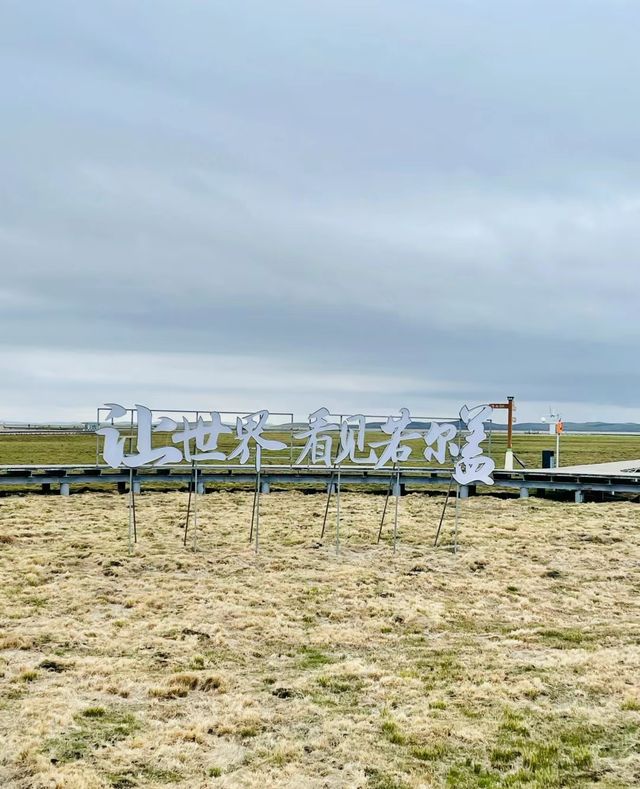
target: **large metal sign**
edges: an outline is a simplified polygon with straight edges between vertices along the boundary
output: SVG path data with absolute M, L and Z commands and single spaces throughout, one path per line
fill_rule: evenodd
M 310 414 L 305 425 L 295 425 L 292 414 L 274 414 L 265 409 L 246 414 L 216 411 L 157 411 L 141 405 L 128 409 L 118 404 L 110 403 L 98 410 L 98 435 L 103 437 L 102 455 L 106 464 L 114 468 L 174 465 L 186 462 L 197 465 L 254 466 L 259 472 L 266 455 L 271 464 L 293 468 L 336 468 L 352 466 L 373 470 L 407 468 L 417 461 L 422 468 L 429 463 L 453 464 L 452 478 L 461 485 L 476 483 L 493 484 L 494 461 L 484 453 L 482 444 L 486 437 L 485 422 L 491 419 L 492 409 L 487 405 L 460 408 L 459 418 L 451 420 L 412 417 L 407 408 L 400 408 L 399 415 L 380 418 L 359 414 L 346 416 L 333 414 L 326 408 L 320 408 Z

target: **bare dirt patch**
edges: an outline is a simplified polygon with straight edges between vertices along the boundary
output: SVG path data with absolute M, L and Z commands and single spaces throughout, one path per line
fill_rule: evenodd
M 186 493 L 147 493 L 138 498 L 139 542 L 132 557 L 127 554 L 127 499 L 113 494 L 4 498 L 0 507 L 0 734 L 0 785 L 4 787 L 56 787 L 219 786 L 258 787 L 581 786 L 620 787 L 640 784 L 640 608 L 640 511 L 635 504 L 569 505 L 534 499 L 522 501 L 477 497 L 463 505 L 459 554 L 430 548 L 443 498 L 411 494 L 400 501 L 400 550 L 392 555 L 387 527 L 383 544 L 374 545 L 384 498 L 369 494 L 343 493 L 342 556 L 335 557 L 332 519 L 324 544 L 318 544 L 325 497 L 300 493 L 273 493 L 263 498 L 260 556 L 247 544 L 251 494 L 211 493 L 199 499 L 199 553 L 183 548 L 181 526 L 186 506 Z

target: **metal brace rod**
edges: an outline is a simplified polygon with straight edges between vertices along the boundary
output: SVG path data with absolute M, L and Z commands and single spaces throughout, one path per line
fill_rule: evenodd
M 456 498 L 455 521 L 454 531 L 453 548 L 453 553 L 456 554 L 457 552 L 457 538 L 459 521 L 460 511 L 460 486 L 461 485 L 457 484 Z
M 450 478 L 446 496 L 437 530 L 434 541 L 433 547 L 435 548 L 438 546 L 438 542 L 439 538 L 445 515 L 446 510 L 451 494 L 453 483 L 453 475 Z
M 137 542 L 137 528 L 135 508 L 135 495 L 133 489 L 133 469 L 131 467 L 129 477 L 129 502 L 128 506 L 129 514 L 128 545 L 129 554 L 133 554 L 133 547 Z
M 188 528 L 191 510 L 192 492 L 194 484 L 194 478 L 195 464 L 196 463 L 192 462 L 191 471 L 188 488 L 188 497 L 186 517 L 184 527 L 183 541 L 183 545 L 186 547 L 187 542 Z
M 394 474 L 393 472 L 389 479 L 389 484 L 388 486 L 382 515 L 377 539 L 377 545 L 380 542 L 385 518 L 387 510 L 388 504 L 393 486 Z M 394 473 L 396 469 L 396 465 L 394 465 Z
M 249 543 L 253 541 L 254 527 L 255 525 L 255 552 L 258 553 L 259 549 L 259 517 L 260 495 L 261 458 L 261 448 L 259 445 L 256 450 L 255 464 L 256 478 L 256 484 L 254 492 L 250 533 L 249 539 Z
M 400 471 L 398 468 L 397 472 L 396 483 L 396 494 L 395 499 L 394 520 L 393 543 L 393 553 L 395 554 L 397 550 L 397 543 L 398 521 L 398 514 L 400 494 Z
M 340 553 L 340 502 L 341 485 L 340 466 L 338 466 L 337 475 L 336 504 L 336 554 L 339 555 Z
M 327 498 L 324 515 L 321 533 L 320 538 L 322 540 L 325 534 L 326 525 L 333 488 L 333 483 L 335 476 L 335 466 L 332 470 L 330 478 L 328 485 Z
M 259 484 L 259 477 L 257 471 L 256 473 L 255 486 L 252 507 L 252 512 L 250 532 L 249 539 L 250 544 L 253 540 L 254 526 L 255 522 L 256 506 Z
M 197 464 L 194 465 L 193 482 L 193 535 L 192 548 L 194 552 L 197 550 L 197 528 L 198 524 L 197 517 L 198 485 L 198 469 Z

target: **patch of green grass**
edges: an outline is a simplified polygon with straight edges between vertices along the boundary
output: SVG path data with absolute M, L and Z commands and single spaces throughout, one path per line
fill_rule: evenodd
M 238 734 L 241 738 L 246 739 L 252 738 L 257 736 L 260 732 L 260 728 L 255 725 L 243 725 L 238 730 Z
M 504 717 L 499 730 L 502 733 L 506 736 L 512 736 L 516 735 L 521 738 L 528 738 L 530 734 L 529 728 L 524 724 L 521 714 L 508 710 L 504 712 Z
M 26 598 L 25 602 L 37 610 L 44 608 L 48 602 L 47 598 L 40 596 L 30 596 Z
M 3 691 L 0 697 L 1 697 L 3 701 L 15 701 L 21 699 L 25 696 L 27 691 L 23 687 L 15 686 L 14 687 L 10 687 Z
M 522 755 L 522 760 L 523 766 L 533 772 L 552 767 L 556 767 L 559 759 L 559 747 L 558 743 L 550 742 L 534 742 L 524 747 Z
M 87 708 L 81 712 L 82 717 L 89 718 L 102 718 L 106 717 L 107 713 L 106 709 L 102 707 L 96 706 Z
M 509 746 L 498 746 L 493 748 L 489 756 L 490 762 L 493 767 L 503 767 L 511 765 L 514 762 L 522 755 L 520 750 Z
M 193 670 L 202 670 L 206 667 L 206 662 L 204 656 L 200 655 L 196 655 L 191 658 L 188 665 L 188 669 Z
M 444 650 L 435 650 L 430 652 L 424 657 L 418 660 L 415 665 L 421 672 L 421 677 L 427 688 L 432 689 L 441 686 L 448 686 L 453 682 L 462 679 L 463 668 L 456 653 L 452 651 Z
M 418 760 L 427 762 L 438 761 L 442 759 L 449 753 L 450 749 L 447 743 L 441 741 L 425 746 L 416 746 L 411 749 L 411 754 Z
M 278 767 L 283 767 L 288 764 L 292 762 L 294 758 L 294 754 L 285 750 L 277 750 L 272 751 L 269 761 L 274 765 Z
M 538 631 L 538 636 L 546 641 L 550 647 L 559 649 L 577 647 L 592 641 L 592 636 L 578 628 L 558 628 L 554 629 L 546 629 Z
M 640 727 L 636 722 L 632 721 L 631 722 L 607 727 L 606 731 L 602 731 L 599 737 L 599 755 L 620 758 L 625 758 L 630 755 L 636 753 L 640 750 Z
M 149 781 L 157 783 L 165 783 L 169 784 L 181 782 L 184 777 L 181 773 L 177 771 L 148 766 L 144 766 L 138 769 L 131 770 L 115 773 L 108 773 L 106 777 L 110 785 L 116 789 L 126 789 L 139 786 L 141 780 L 145 783 Z
M 298 661 L 299 668 L 304 669 L 311 669 L 320 667 L 334 662 L 333 658 L 317 648 L 304 646 L 300 651 L 300 657 Z
M 397 745 L 405 745 L 407 742 L 407 738 L 395 721 L 389 719 L 384 721 L 383 722 L 381 728 L 386 739 L 391 743 Z
M 601 755 L 616 742 L 631 754 L 637 744 L 637 726 L 624 731 L 618 729 L 613 732 L 607 727 L 596 726 L 586 721 L 541 716 L 530 712 L 526 715 L 512 710 L 507 710 L 497 730 L 486 757 L 479 751 L 462 756 L 448 765 L 446 783 L 451 787 L 483 787 L 490 789 L 527 786 L 531 789 L 549 789 L 553 787 L 580 787 L 591 784 L 599 775 L 594 769 L 595 755 Z M 446 752 L 435 752 L 434 759 L 446 758 Z
M 360 707 L 360 692 L 364 686 L 364 681 L 360 676 L 351 674 L 344 674 L 340 675 L 322 675 L 316 679 L 316 690 L 311 689 L 309 694 L 314 704 L 322 707 L 331 708 Z
M 343 674 L 345 675 L 324 676 L 318 677 L 318 685 L 325 690 L 335 694 L 341 694 L 352 693 L 360 691 L 364 684 L 362 679 L 358 675 Z
M 138 782 L 135 774 L 128 772 L 121 773 L 107 773 L 106 778 L 110 785 L 115 789 L 130 789 L 137 786 Z
M 458 789 L 470 789 L 473 787 L 482 787 L 488 789 L 492 789 L 500 786 L 498 779 L 492 772 L 486 770 L 481 764 L 470 759 L 466 759 L 462 764 L 457 764 L 449 768 L 446 777 L 446 785 Z
M 93 750 L 113 744 L 129 737 L 139 730 L 140 724 L 132 714 L 116 709 L 107 709 L 100 707 L 90 707 L 74 717 L 76 727 L 60 735 L 45 742 L 43 749 L 49 753 L 52 759 L 62 762 L 69 762 L 86 758 Z

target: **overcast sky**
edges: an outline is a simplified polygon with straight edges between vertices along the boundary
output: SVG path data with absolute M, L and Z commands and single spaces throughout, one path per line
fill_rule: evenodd
M 640 420 L 638 361 L 640 260 L 640 4 L 634 0 L 417 0 L 229 1 L 207 0 L 0 0 L 0 420 L 90 418 L 103 402 L 182 408 L 293 411 L 299 416 L 324 404 L 335 411 L 453 413 L 460 405 L 517 396 L 520 419 L 539 419 L 552 404 L 568 419 Z

